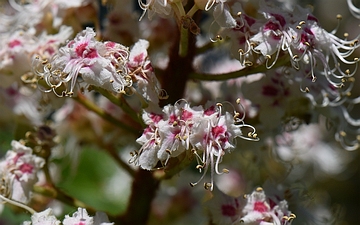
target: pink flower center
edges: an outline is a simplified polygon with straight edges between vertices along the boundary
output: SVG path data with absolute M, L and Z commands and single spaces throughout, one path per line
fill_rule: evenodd
M 225 130 L 225 128 L 221 126 L 217 126 L 212 128 L 212 133 L 215 139 L 216 138 L 220 136 L 220 135 L 224 134 Z
M 183 111 L 181 117 L 182 120 L 186 121 L 192 119 L 192 115 L 193 115 L 190 111 L 184 110 Z
M 158 123 L 161 119 L 162 121 L 162 115 L 158 115 L 158 114 L 151 113 L 150 116 L 151 120 L 155 123 Z
M 22 173 L 32 173 L 33 169 L 33 166 L 31 164 L 25 163 L 21 165 L 20 168 L 19 168 Z
M 261 202 L 257 201 L 259 202 L 255 202 L 254 206 L 254 210 L 262 213 L 265 212 L 269 211 L 268 210 L 268 207 L 266 206 L 264 202 Z
M 283 28 L 286 24 L 286 21 L 284 17 L 278 14 L 271 14 L 279 23 Z
M 269 30 L 276 31 L 281 29 L 279 24 L 271 21 L 267 22 L 269 23 L 266 23 L 264 28 L 265 30 Z
M 82 222 L 80 222 L 75 224 L 73 225 L 86 225 L 86 223 Z
M 11 48 L 15 48 L 13 47 L 20 46 L 22 43 L 18 40 L 14 40 L 10 42 L 9 41 L 8 46 Z
M 79 45 L 78 45 L 75 50 L 75 51 L 77 55 L 77 56 L 87 58 L 96 58 L 98 55 L 96 49 L 92 48 L 87 49 L 88 43 L 83 43 Z M 85 51 L 85 55 L 84 53 Z
M 137 63 L 138 65 L 142 64 L 142 63 L 144 60 L 144 55 L 145 54 L 141 53 L 140 54 L 134 57 L 133 61 Z
M 212 106 L 210 107 L 204 111 L 204 114 L 207 116 L 209 116 L 215 113 L 215 108 L 216 107 Z

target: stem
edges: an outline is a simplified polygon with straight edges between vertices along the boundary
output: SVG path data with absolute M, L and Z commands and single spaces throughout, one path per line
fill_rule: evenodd
M 186 15 L 191 18 L 192 16 L 193 18 L 193 16 L 199 9 L 196 4 L 194 4 L 191 9 L 190 9 Z
M 118 106 L 129 116 L 136 122 L 140 124 L 141 124 L 142 127 L 145 127 L 145 125 L 142 120 L 143 119 L 140 119 L 137 112 L 133 109 L 130 106 L 125 99 L 121 93 L 118 98 L 115 96 L 107 90 L 98 87 L 92 86 L 92 89 L 98 92 L 109 100 L 109 101 Z
M 73 97 L 73 99 L 91 111 L 95 113 L 102 118 L 107 121 L 117 126 L 122 129 L 126 130 L 134 134 L 138 135 L 138 130 L 130 126 L 123 123 L 111 115 L 101 108 L 100 108 L 95 104 L 91 101 L 90 101 L 83 95 L 79 93 L 77 97 Z
M 36 211 L 28 206 L 22 203 L 9 199 L 1 195 L 0 194 L 0 199 L 8 203 L 21 208 L 26 210 L 32 214 L 36 213 Z
M 188 53 L 188 42 L 189 34 L 188 29 L 186 29 L 181 26 L 180 31 L 180 35 L 179 52 L 179 56 L 181 57 L 185 57 Z
M 89 213 L 94 214 L 95 214 L 96 210 L 82 202 L 68 195 L 53 185 L 49 186 L 38 186 L 34 185 L 33 190 L 34 192 L 51 198 L 56 199 L 70 206 L 85 208 L 86 208 Z
M 255 67 L 253 66 L 243 68 L 245 69 L 224 74 L 205 74 L 193 73 L 189 74 L 189 78 L 206 81 L 220 81 L 237 78 L 250 75 L 253 74 L 263 72 L 265 72 L 269 69 L 267 69 L 265 64 L 263 64 Z M 275 68 L 283 66 L 289 63 L 290 62 L 286 59 L 289 57 L 283 57 L 281 60 L 279 59 L 275 65 L 271 68 Z

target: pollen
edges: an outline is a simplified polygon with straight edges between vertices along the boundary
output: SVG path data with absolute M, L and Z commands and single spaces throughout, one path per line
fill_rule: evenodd
M 205 183 L 204 184 L 204 188 L 207 190 L 211 189 L 213 185 L 211 183 L 207 182 Z
M 263 190 L 263 188 L 259 187 L 257 187 L 256 190 L 258 192 L 262 192 Z
M 223 170 L 222 168 L 222 172 L 227 174 L 228 172 L 229 174 L 229 170 L 225 168 Z

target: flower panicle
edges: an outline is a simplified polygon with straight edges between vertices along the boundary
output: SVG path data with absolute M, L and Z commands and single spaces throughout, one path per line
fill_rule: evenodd
M 233 225 L 234 224 L 245 224 L 243 225 L 257 224 L 291 225 L 292 221 L 297 217 L 288 208 L 288 204 L 286 200 L 280 200 L 279 196 L 267 196 L 262 187 L 258 187 L 250 194 L 246 194 L 242 197 L 235 198 L 227 195 L 216 188 L 214 190 L 212 198 L 207 202 L 205 203 L 210 215 L 212 224 L 218 225 L 223 224 Z
M 201 106 L 191 107 L 189 103 L 185 100 L 179 100 L 176 104 L 165 106 L 162 111 L 157 113 L 144 111 L 143 120 L 148 126 L 137 140 L 142 146 L 139 151 L 133 152 L 130 162 L 140 166 L 144 169 L 150 170 L 162 167 L 166 167 L 168 161 L 179 156 L 183 153 L 189 151 L 194 155 L 198 163 L 196 167 L 203 174 L 197 182 L 191 183 L 191 187 L 197 185 L 205 176 L 206 172 L 210 169 L 211 173 L 211 182 L 205 184 L 205 189 L 213 189 L 213 178 L 214 174 L 228 173 L 227 169 L 219 170 L 219 165 L 225 153 L 235 147 L 235 138 L 239 137 L 246 140 L 251 140 L 255 141 L 259 140 L 254 127 L 245 123 L 245 111 L 239 100 L 240 110 L 236 111 L 234 105 L 227 103 L 232 106 L 233 115 L 225 110 L 225 103 L 209 104 L 204 108 Z M 250 129 L 247 133 L 242 131 Z
M 85 87 L 91 85 L 105 89 L 115 93 L 126 94 L 138 93 L 145 101 L 158 102 L 163 96 L 165 92 L 161 89 L 150 62 L 147 51 L 149 44 L 147 40 L 140 40 L 135 44 L 131 50 L 121 44 L 109 41 L 103 42 L 95 40 L 95 33 L 92 28 L 87 28 L 77 34 L 73 40 L 68 41 L 66 45 L 62 47 L 50 58 L 45 58 L 38 56 L 34 56 L 32 64 L 33 72 L 37 78 L 37 85 L 39 89 L 45 92 L 54 92 L 58 97 L 73 96 L 79 90 L 83 91 Z

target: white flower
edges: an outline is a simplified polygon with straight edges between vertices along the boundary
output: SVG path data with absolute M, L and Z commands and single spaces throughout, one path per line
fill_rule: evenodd
M 0 162 L 0 175 L 5 182 L 2 188 L 7 198 L 14 200 L 19 202 L 26 203 L 30 200 L 30 195 L 33 185 L 38 181 L 37 172 L 45 165 L 45 160 L 32 154 L 32 149 L 23 145 L 17 141 L 11 141 L 12 149 L 7 152 L 3 161 Z
M 172 11 L 171 5 L 169 3 L 168 5 L 168 0 L 144 0 L 146 3 L 143 2 L 143 0 L 138 0 L 139 5 L 142 10 L 143 10 L 143 13 L 140 18 L 140 21 L 149 9 L 149 13 L 148 16 L 150 19 L 155 15 L 153 14 L 158 14 L 164 16 L 169 16 Z
M 51 208 L 50 208 L 38 213 L 34 213 L 31 217 L 31 222 L 29 221 L 24 222 L 23 225 L 60 225 L 61 223 L 55 216 Z
M 162 90 L 160 89 L 160 85 L 155 75 L 154 70 L 149 59 L 147 50 L 149 46 L 149 42 L 141 38 L 132 48 L 130 52 L 129 59 L 126 65 L 129 74 L 134 83 L 134 87 L 139 94 L 142 95 L 145 100 L 154 104 L 158 104 L 159 98 L 167 96 L 162 96 Z
M 79 209 L 75 212 L 74 212 L 72 216 L 66 215 L 63 221 L 63 225 L 112 225 L 115 223 L 109 223 L 108 219 L 106 215 L 106 214 L 98 212 L 96 213 L 95 217 L 90 217 L 87 212 L 86 209 L 82 208 L 77 208 Z
M 268 198 L 262 188 L 258 187 L 255 191 L 253 191 L 251 195 L 246 195 L 247 203 L 243 209 L 243 216 L 239 221 L 244 224 L 255 225 L 268 225 L 272 224 L 277 225 L 289 225 L 296 216 L 288 210 L 287 202 L 284 200 L 280 201 L 276 200 L 276 201 Z
M 50 88 L 48 91 L 54 90 L 53 91 L 60 96 L 64 95 L 73 95 L 75 88 L 79 81 L 79 76 L 87 84 L 91 84 L 97 86 L 119 93 L 124 91 L 125 87 L 132 85 L 126 75 L 127 71 L 122 70 L 125 62 L 128 56 L 128 52 L 127 48 L 119 44 L 111 42 L 102 43 L 95 39 L 95 33 L 91 28 L 87 28 L 78 34 L 77 35 L 74 40 L 69 41 L 67 45 L 59 49 L 49 63 L 43 63 L 45 64 L 42 69 L 40 67 L 42 63 L 39 58 L 36 58 L 34 67 L 39 68 L 36 72 L 39 77 L 44 79 L 47 84 Z M 66 86 L 66 91 L 60 94 L 56 92 L 56 89 L 63 86 Z
M 93 225 L 94 223 L 94 219 L 88 215 L 86 209 L 81 208 L 77 208 L 79 209 L 75 212 L 74 212 L 72 216 L 66 215 L 63 221 L 63 225 L 80 225 L 78 224 L 85 225 Z
M 242 210 L 245 204 L 244 199 L 241 197 L 236 198 L 227 195 L 222 192 L 215 186 L 214 191 L 213 189 L 212 195 L 213 195 L 211 199 L 205 203 L 206 207 L 210 214 L 211 222 L 217 225 L 232 225 L 237 223 L 240 219 L 242 214 Z

